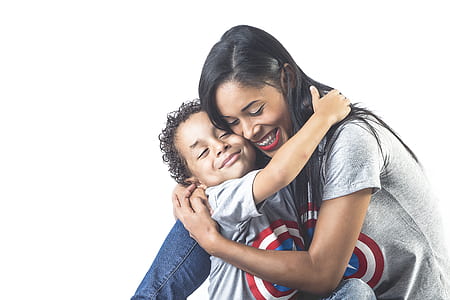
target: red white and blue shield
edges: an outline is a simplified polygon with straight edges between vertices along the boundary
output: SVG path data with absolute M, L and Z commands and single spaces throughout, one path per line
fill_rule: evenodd
M 384 260 L 382 252 L 378 245 L 370 238 L 366 234 L 361 233 L 358 239 L 356 246 L 346 270 L 344 274 L 344 278 L 359 278 L 367 283 L 370 287 L 374 288 L 380 281 L 384 268 Z
M 269 227 L 262 231 L 251 245 L 256 248 L 268 250 L 293 251 L 297 250 L 298 251 L 304 250 L 304 241 L 300 234 L 298 223 L 291 221 L 277 220 L 270 225 Z M 297 295 L 297 290 L 270 283 L 250 274 L 246 273 L 247 282 L 252 293 L 257 300 L 274 299 L 280 299 L 285 300 L 292 299 Z

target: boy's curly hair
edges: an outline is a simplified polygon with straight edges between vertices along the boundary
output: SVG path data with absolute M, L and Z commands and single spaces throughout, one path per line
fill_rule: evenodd
M 160 148 L 163 154 L 162 157 L 163 161 L 168 165 L 170 176 L 175 179 L 176 182 L 180 184 L 187 185 L 186 179 L 191 176 L 191 172 L 189 170 L 185 159 L 181 155 L 175 145 L 175 138 L 176 132 L 181 123 L 185 122 L 190 116 L 201 111 L 202 111 L 199 99 L 194 99 L 194 100 L 185 102 L 175 111 L 172 112 L 167 115 L 167 119 L 166 126 L 159 135 L 160 144 Z

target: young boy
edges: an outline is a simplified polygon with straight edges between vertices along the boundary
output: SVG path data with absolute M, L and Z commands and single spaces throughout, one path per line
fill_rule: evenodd
M 209 203 L 213 211 L 212 218 L 218 223 L 222 236 L 260 249 L 281 250 L 304 250 L 303 240 L 299 231 L 297 211 L 289 184 L 298 174 L 330 127 L 336 122 L 342 120 L 350 111 L 349 102 L 335 90 L 320 99 L 317 92 L 313 87 L 312 93 L 315 112 L 306 124 L 288 141 L 278 150 L 266 167 L 256 171 L 256 150 L 247 140 L 240 136 L 214 127 L 206 113 L 202 111 L 197 101 L 185 103 L 176 111 L 168 115 L 166 126 L 159 137 L 164 162 L 168 164 L 171 175 L 179 184 L 195 184 L 199 187 L 205 188 Z M 266 282 L 212 256 L 209 291 L 210 299 L 293 299 L 299 293 L 295 290 Z

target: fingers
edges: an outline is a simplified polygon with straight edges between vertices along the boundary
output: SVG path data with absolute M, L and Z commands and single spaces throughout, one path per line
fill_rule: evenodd
M 191 192 L 191 193 L 196 189 L 196 185 L 194 184 L 192 184 L 188 186 L 186 190 Z
M 349 99 L 344 95 L 340 93 L 339 93 L 341 97 L 341 101 L 342 99 L 344 103 L 348 108 L 347 108 L 349 112 L 351 109 L 351 103 L 350 99 Z
M 172 202 L 173 208 L 180 207 L 180 202 L 178 196 L 174 194 L 173 196 L 172 194 Z
M 196 184 L 192 184 L 187 187 L 183 187 L 183 192 L 178 195 L 173 193 L 172 199 L 174 216 L 182 222 L 184 223 L 187 220 L 193 217 L 197 214 L 207 214 L 209 217 L 211 214 L 211 208 L 204 192 L 205 191 L 201 189 L 197 189 Z
M 191 205 L 190 194 L 192 194 L 188 191 L 186 191 L 186 192 L 182 198 L 179 202 L 180 202 L 180 211 L 185 213 L 188 212 L 194 212 L 192 207 Z
M 343 100 L 343 104 L 345 107 L 344 115 L 341 117 L 344 118 L 351 112 L 351 103 L 350 99 L 349 99 L 345 96 L 340 93 L 339 92 L 342 102 Z
M 320 96 L 318 89 L 314 86 L 310 86 L 310 90 L 312 99 L 313 110 L 316 111 L 317 104 L 318 100 L 319 102 Z
M 172 194 L 172 201 L 173 207 L 178 207 L 181 205 L 180 200 L 180 198 L 189 197 L 192 193 L 193 190 L 195 190 L 196 186 L 193 184 L 186 187 L 176 187 L 173 193 Z
M 191 199 L 191 203 L 190 203 L 192 208 L 195 213 L 201 213 L 205 211 L 210 211 L 210 209 L 208 201 L 203 201 L 205 200 L 198 197 L 194 197 Z
M 176 219 L 182 220 L 182 199 L 179 199 L 178 197 L 174 197 L 172 198 L 173 202 L 173 214 Z
M 351 103 L 350 99 L 349 99 L 338 90 L 336 89 L 334 89 L 328 92 L 324 92 L 327 94 L 322 98 L 320 98 L 316 100 L 323 99 L 327 96 L 328 97 L 336 97 L 344 102 L 344 104 L 348 106 L 352 104 Z M 319 95 L 317 89 L 314 86 L 314 88 L 317 93 L 317 95 Z M 312 91 L 313 86 L 311 86 L 311 93 Z M 319 97 L 321 96 L 317 96 Z M 314 97 L 313 100 L 314 101 Z M 314 102 L 313 103 L 314 106 Z
M 184 197 L 189 197 L 189 196 L 195 188 L 195 185 L 193 184 L 187 187 L 183 185 L 179 184 L 177 184 L 174 189 L 172 193 L 172 197 L 173 213 L 176 218 L 178 218 L 176 214 L 176 208 L 181 207 L 180 199 Z
M 183 198 L 187 198 L 191 197 L 191 196 L 193 192 L 196 188 L 196 185 L 194 184 L 189 185 L 186 189 L 185 189 L 183 194 L 182 196 Z
M 334 93 L 337 97 L 338 95 L 338 99 L 342 101 L 341 107 L 345 108 L 344 109 L 344 115 L 341 117 L 343 118 L 350 113 L 351 109 L 350 104 L 351 106 L 351 101 L 346 96 L 342 94 L 337 90 L 333 90 L 329 93 Z
M 345 96 L 341 94 L 339 90 L 334 89 L 330 91 L 326 94 L 328 95 L 332 96 L 330 95 L 340 96 L 342 100 L 343 98 L 344 100 Z
M 173 193 L 172 196 L 172 202 L 173 214 L 175 218 L 175 219 L 179 219 L 179 217 L 177 213 L 177 208 L 179 208 L 181 204 L 180 203 L 178 196 L 176 193 Z
M 214 214 L 213 213 L 213 210 L 209 202 L 209 201 L 206 200 L 205 203 L 209 211 L 210 215 Z
M 349 107 L 350 109 L 351 103 L 350 98 L 349 100 L 346 96 L 345 101 L 346 99 L 346 103 Z
M 198 187 L 194 189 L 191 196 L 194 197 L 206 198 L 205 190 L 202 188 L 198 188 Z
M 336 92 L 335 93 L 339 94 L 340 98 L 340 99 L 344 101 L 346 105 L 349 105 L 351 103 L 349 99 L 344 95 L 342 94 L 337 90 L 332 90 Z

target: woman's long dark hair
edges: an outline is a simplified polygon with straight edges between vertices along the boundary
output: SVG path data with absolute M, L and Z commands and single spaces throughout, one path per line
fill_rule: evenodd
M 199 84 L 199 94 L 202 106 L 211 118 L 214 124 L 220 128 L 229 129 L 227 125 L 222 119 L 216 104 L 216 90 L 223 83 L 229 81 L 237 82 L 245 86 L 258 88 L 268 84 L 276 88 L 284 94 L 289 106 L 294 132 L 300 129 L 313 113 L 312 100 L 309 88 L 313 84 L 322 96 L 333 88 L 316 81 L 307 76 L 296 63 L 281 43 L 271 35 L 261 29 L 244 25 L 240 25 L 229 29 L 213 47 L 207 57 L 203 67 Z M 301 208 L 307 206 L 310 188 L 311 200 L 316 207 L 320 207 L 322 196 L 322 187 L 320 179 L 320 154 L 317 149 L 295 181 L 295 197 Z M 339 125 L 350 120 L 359 120 L 367 124 L 377 139 L 376 131 L 367 120 L 372 119 L 388 129 L 397 137 L 416 160 L 415 156 L 391 128 L 372 112 L 356 105 L 352 105 L 351 113 L 344 120 L 332 127 L 327 136 L 327 142 L 335 132 Z M 281 73 L 286 75 L 285 82 L 288 86 L 283 90 L 281 86 Z M 287 63 L 290 67 L 289 71 L 284 69 Z

